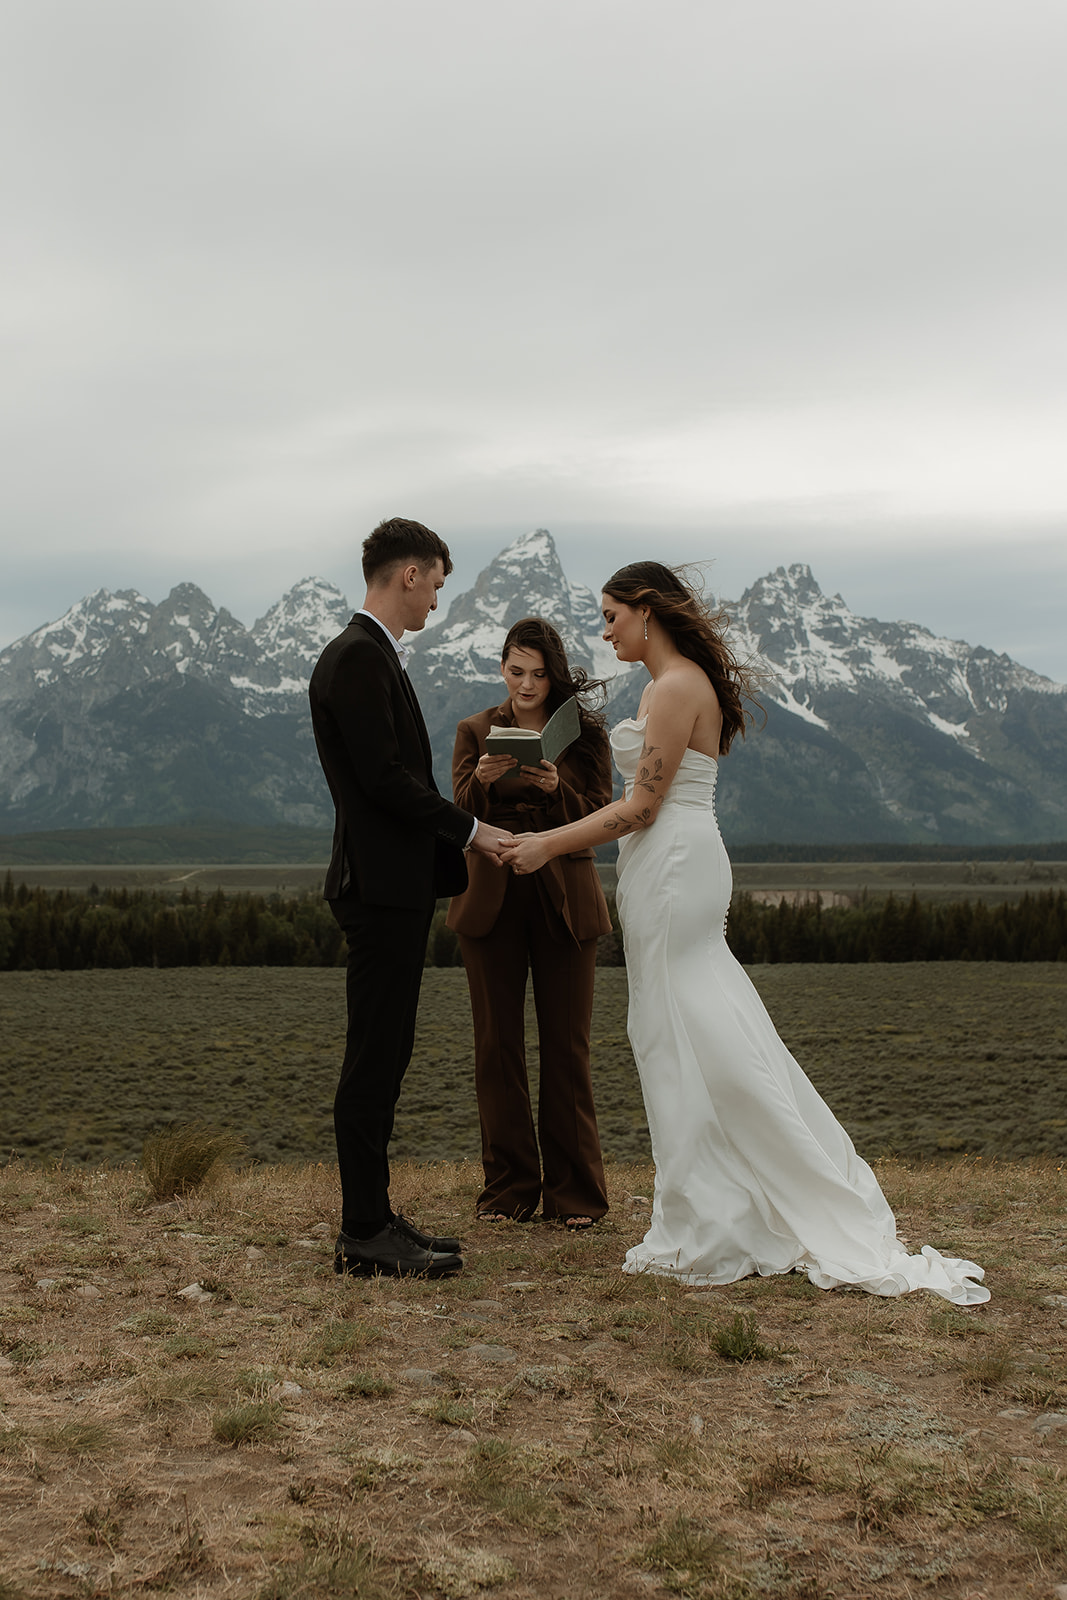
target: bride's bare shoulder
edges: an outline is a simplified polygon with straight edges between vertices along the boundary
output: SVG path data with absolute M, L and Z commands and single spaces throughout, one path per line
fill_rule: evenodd
M 668 690 L 669 697 L 690 701 L 699 707 L 718 705 L 718 700 L 714 688 L 706 674 L 699 665 L 683 657 L 663 672 L 657 682 L 657 691 L 661 685 Z

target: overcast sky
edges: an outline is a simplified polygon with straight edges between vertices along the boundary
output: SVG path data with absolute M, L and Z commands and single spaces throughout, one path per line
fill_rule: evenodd
M 0 153 L 4 245 L 0 267 L 1 644 L 53 618 L 90 589 L 137 587 L 154 600 L 189 579 L 248 624 L 299 577 L 318 572 L 360 600 L 359 540 L 383 515 L 414 515 L 444 534 L 456 557 L 455 593 L 516 533 L 548 526 L 570 576 L 594 585 L 624 559 L 713 559 L 712 586 L 729 597 L 776 564 L 802 562 L 862 615 L 912 619 L 1067 680 L 1067 259 L 1067 5 L 1059 0 L 311 0 L 1 0 Z

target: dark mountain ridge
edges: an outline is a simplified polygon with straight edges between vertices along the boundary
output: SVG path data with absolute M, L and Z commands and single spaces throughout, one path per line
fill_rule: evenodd
M 868 841 L 992 845 L 1063 838 L 1067 831 L 1067 690 L 995 652 L 938 637 L 915 624 L 859 618 L 839 596 L 824 596 L 806 565 L 766 574 L 729 607 L 734 651 L 763 663 L 765 722 L 723 760 L 718 812 L 729 844 L 792 843 L 832 846 Z M 331 821 L 328 795 L 316 761 L 306 702 L 306 680 L 322 646 L 346 624 L 352 609 L 338 588 L 308 577 L 248 629 L 191 583 L 179 585 L 158 606 L 134 591 L 99 591 L 0 653 L 0 833 L 191 823 L 194 819 L 254 827 L 323 828 Z M 642 669 L 620 668 L 600 636 L 599 597 L 567 579 L 548 531 L 536 530 L 511 543 L 452 604 L 446 619 L 415 638 L 410 669 L 426 714 L 440 787 L 447 792 L 455 721 L 502 699 L 498 650 L 509 625 L 537 611 L 559 627 L 574 661 L 610 681 L 609 720 L 634 713 L 645 677 Z

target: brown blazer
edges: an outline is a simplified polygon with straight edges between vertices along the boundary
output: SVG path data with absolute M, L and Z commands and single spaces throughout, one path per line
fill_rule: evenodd
M 509 701 L 458 723 L 453 759 L 454 804 L 479 818 L 518 832 L 544 831 L 578 819 L 610 803 L 612 791 L 610 751 L 606 735 L 602 730 L 583 732 L 582 741 L 589 761 L 575 759 L 575 745 L 565 752 L 558 763 L 559 787 L 551 797 L 538 792 L 534 784 L 508 775 L 486 789 L 474 774 L 491 725 L 515 725 Z M 543 895 L 576 940 L 583 941 L 611 931 L 609 912 L 596 870 L 594 851 L 588 848 L 549 861 L 536 875 Z M 468 856 L 469 888 L 452 899 L 446 925 L 466 937 L 481 938 L 493 931 L 512 874 L 482 855 Z

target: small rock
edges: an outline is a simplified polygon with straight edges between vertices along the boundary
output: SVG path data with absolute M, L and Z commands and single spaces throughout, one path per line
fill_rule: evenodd
M 468 1354 L 480 1360 L 496 1364 L 508 1364 L 517 1360 L 517 1353 L 508 1347 L 481 1343 L 477 1343 L 469 1347 Z
M 467 1302 L 470 1308 L 485 1312 L 502 1312 L 506 1309 L 503 1303 L 492 1299 L 480 1299 Z
M 1056 1600 L 1067 1600 L 1067 1584 L 1062 1584 L 1056 1586 L 1053 1590 L 1053 1594 Z
M 85 1299 L 92 1299 L 101 1298 L 101 1292 L 98 1288 L 91 1284 L 84 1284 L 76 1289 L 75 1293 L 79 1296 Z
M 535 1290 L 538 1286 L 537 1282 L 529 1281 L 516 1281 L 505 1284 L 505 1287 L 514 1291 L 522 1293 Z
M 299 1397 L 304 1392 L 301 1386 L 294 1382 L 290 1381 L 286 1381 L 277 1386 L 276 1392 L 278 1399 L 293 1399 Z
M 246 1259 L 253 1261 L 265 1258 L 265 1251 L 261 1248 L 253 1246 L 246 1247 Z
M 537 1391 L 559 1394 L 568 1393 L 572 1385 L 576 1369 L 560 1366 L 531 1366 L 523 1371 L 520 1381 Z
M 185 1241 L 201 1241 L 209 1237 L 201 1232 L 180 1232 L 178 1237 Z
M 467 1446 L 475 1445 L 478 1442 L 476 1436 L 468 1430 L 460 1428 L 454 1430 L 451 1436 L 457 1442 Z
M 1029 1412 L 1024 1409 L 1013 1408 L 1001 1411 L 997 1414 L 1000 1418 L 1011 1420 L 1024 1420 L 1028 1418 Z
M 316 1250 L 317 1251 L 321 1249 L 322 1240 L 317 1238 L 304 1238 L 294 1239 L 291 1244 L 296 1248 Z
M 407 1382 L 422 1386 L 441 1386 L 444 1380 L 435 1372 L 429 1370 L 413 1367 L 403 1370 L 400 1374 L 401 1380 Z
M 0 1374 L 9 1372 L 15 1370 L 15 1363 L 5 1356 L 0 1356 Z
M 333 1230 L 329 1224 L 324 1222 L 321 1222 L 311 1227 L 308 1231 L 309 1235 L 314 1238 L 323 1239 L 331 1238 L 333 1234 Z
M 690 1430 L 694 1436 L 698 1438 L 702 1436 L 705 1425 L 702 1417 L 698 1414 L 693 1414 L 690 1419 Z
M 1043 1298 L 1043 1303 L 1051 1307 L 1058 1308 L 1067 1307 L 1067 1295 L 1061 1294 L 1051 1294 Z
M 1032 1431 L 1044 1436 L 1067 1428 L 1067 1413 L 1059 1413 L 1054 1412 L 1043 1414 L 1036 1419 L 1032 1425 Z
M 204 1289 L 201 1283 L 195 1282 L 177 1292 L 177 1297 L 184 1298 L 195 1304 L 203 1304 L 212 1302 L 215 1298 L 212 1293 Z
M 57 1287 L 59 1280 L 48 1278 L 43 1278 L 36 1281 L 36 1287 L 41 1290 L 47 1291 Z
M 643 1195 L 634 1194 L 627 1197 L 628 1204 L 634 1207 L 647 1207 L 651 1204 L 649 1198 Z

